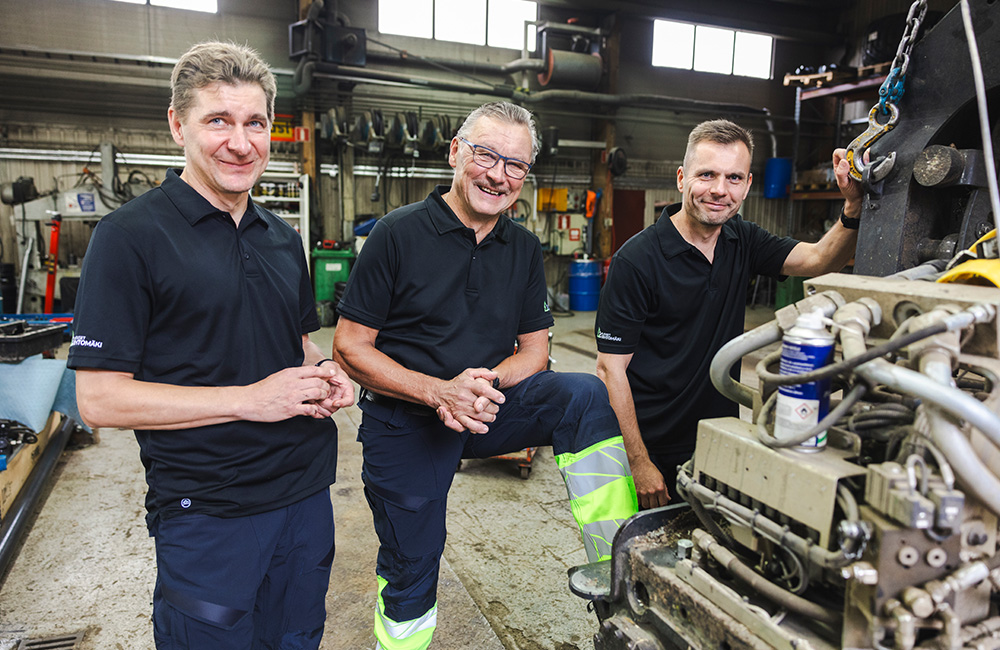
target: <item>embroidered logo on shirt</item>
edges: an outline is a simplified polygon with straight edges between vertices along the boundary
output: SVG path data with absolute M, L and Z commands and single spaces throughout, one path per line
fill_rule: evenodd
M 547 314 L 550 310 L 549 306 L 547 302 L 548 301 L 543 301 L 543 311 Z
M 180 502 L 181 507 L 185 509 L 186 509 L 190 507 L 192 503 L 190 499 L 188 498 L 182 498 Z
M 615 342 L 620 342 L 622 341 L 621 337 L 611 335 L 611 334 L 604 332 L 598 327 L 596 337 L 599 339 Z
M 71 346 L 75 346 L 99 348 L 103 348 L 103 342 L 87 339 L 85 336 L 77 335 L 72 337 Z

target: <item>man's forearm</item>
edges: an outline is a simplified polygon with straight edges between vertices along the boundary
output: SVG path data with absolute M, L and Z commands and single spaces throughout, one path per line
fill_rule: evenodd
M 138 381 L 130 377 L 116 374 L 90 374 L 96 371 L 78 371 L 77 392 L 80 411 L 85 421 L 92 426 L 135 429 L 172 430 L 212 425 L 238 420 L 241 407 L 240 387 L 188 387 Z
M 548 329 L 519 336 L 519 344 L 517 353 L 508 357 L 494 367 L 498 375 L 501 390 L 516 385 L 525 379 L 546 369 L 548 362 Z

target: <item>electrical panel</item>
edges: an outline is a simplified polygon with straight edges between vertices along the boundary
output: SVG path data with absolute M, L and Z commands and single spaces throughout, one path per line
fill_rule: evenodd
M 553 253 L 563 255 L 568 255 L 580 250 L 586 251 L 589 236 L 588 227 L 590 222 L 582 212 L 557 212 L 550 215 L 551 224 L 549 240 L 550 246 Z

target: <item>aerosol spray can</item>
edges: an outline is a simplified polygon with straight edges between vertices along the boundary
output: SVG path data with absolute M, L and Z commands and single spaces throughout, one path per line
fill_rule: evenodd
M 823 313 L 819 310 L 798 316 L 794 326 L 784 334 L 779 369 L 781 375 L 800 374 L 824 367 L 833 360 L 835 336 L 825 327 Z M 830 378 L 797 385 L 781 385 L 778 390 L 775 420 L 775 437 L 786 439 L 805 432 L 814 427 L 829 412 Z M 827 444 L 827 433 L 823 432 L 796 446 L 797 451 L 811 452 L 821 451 Z

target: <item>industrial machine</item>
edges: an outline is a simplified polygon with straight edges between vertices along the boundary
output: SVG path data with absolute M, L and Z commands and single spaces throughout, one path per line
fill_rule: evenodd
M 69 269 L 59 267 L 59 250 L 60 230 L 64 221 L 96 222 L 122 204 L 152 188 L 152 182 L 142 173 L 133 173 L 124 184 L 119 179 L 114 146 L 110 143 L 101 143 L 100 148 L 101 160 L 100 177 L 86 168 L 73 188 L 57 189 L 39 194 L 31 178 L 23 178 L 0 189 L 0 200 L 15 207 L 13 220 L 17 233 L 19 269 L 18 305 L 9 307 L 17 313 L 30 312 L 52 313 L 54 300 L 61 297 L 59 279 L 79 277 L 80 266 Z
M 904 34 L 889 106 L 873 108 L 869 128 L 849 149 L 866 193 L 854 275 L 832 274 L 804 282 L 806 299 L 777 311 L 774 320 L 730 342 L 716 355 L 710 373 L 720 392 L 753 410 L 753 422 L 727 417 L 700 422 L 694 459 L 680 470 L 676 492 L 687 502 L 641 513 L 627 521 L 614 540 L 612 562 L 570 570 L 570 589 L 590 600 L 601 624 L 593 640 L 597 650 L 640 650 L 768 648 L 819 649 L 1000 648 L 1000 555 L 997 548 L 1000 507 L 1000 277 L 995 220 L 999 213 L 992 147 L 998 115 L 985 107 L 1000 91 L 1000 2 L 971 0 L 956 7 L 918 42 Z M 791 433 L 773 422 L 782 387 L 828 382 L 835 397 L 817 423 Z M 781 357 L 790 347 L 767 352 L 800 326 L 805 313 L 837 342 L 834 358 L 809 370 L 788 370 Z M 732 381 L 728 369 L 751 353 L 763 355 L 756 367 L 757 386 Z M 983 61 L 981 82 L 973 73 L 980 68 L 967 43 L 977 40 Z M 908 22 L 918 21 L 926 2 L 914 2 Z M 813 404 L 793 405 L 805 417 Z

